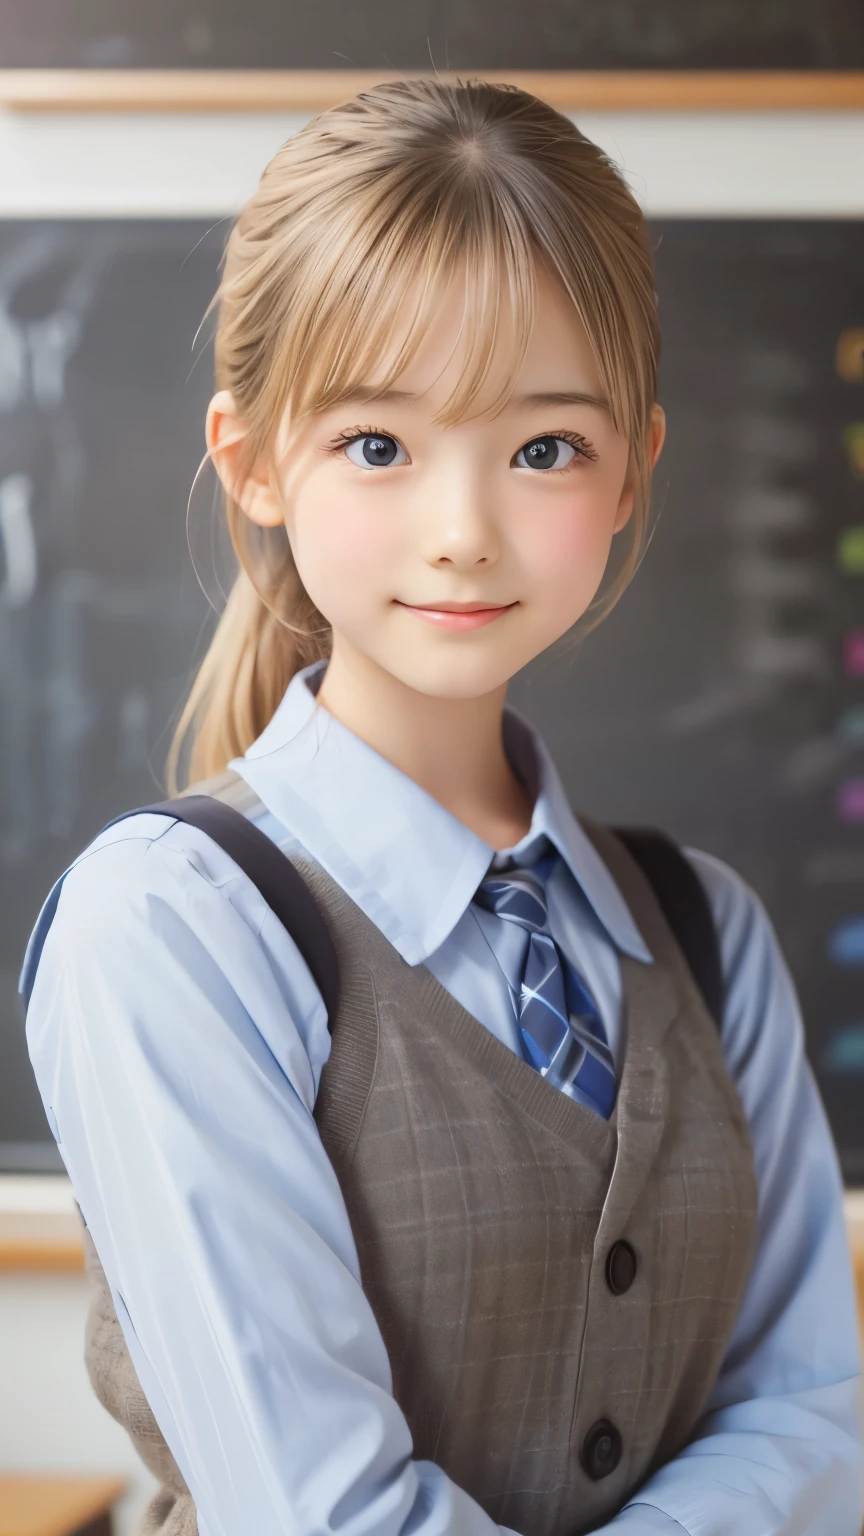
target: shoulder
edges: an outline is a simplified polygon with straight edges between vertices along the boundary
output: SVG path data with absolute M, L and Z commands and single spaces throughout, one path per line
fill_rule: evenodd
M 683 847 L 682 851 L 694 870 L 707 895 L 725 959 L 733 966 L 755 941 L 770 947 L 777 943 L 770 917 L 764 904 L 754 889 L 736 869 L 715 855 L 690 847 Z
M 723 1028 L 724 1051 L 730 1068 L 736 1076 L 750 1063 L 782 1056 L 795 1059 L 803 1055 L 803 1027 L 800 1008 L 791 974 L 769 913 L 760 897 L 739 872 L 716 856 L 687 846 L 683 850 L 706 893 L 718 936 L 726 994 Z
M 46 928 L 46 916 L 52 932 L 83 943 L 86 949 L 126 930 L 152 927 L 155 914 L 172 915 L 175 925 L 185 920 L 194 926 L 202 901 L 212 906 L 211 892 L 223 903 L 230 900 L 234 911 L 255 930 L 259 929 L 267 909 L 262 897 L 229 857 L 198 829 L 154 813 L 139 813 L 103 830 L 87 845 L 55 883 L 43 907 L 33 935 Z
M 292 1077 L 304 1079 L 304 1099 L 312 1094 L 329 1047 L 326 1016 L 320 994 L 294 941 L 274 916 L 254 884 L 224 851 L 199 829 L 149 812 L 132 816 L 100 833 L 73 862 L 52 889 L 32 933 L 22 969 L 20 988 L 29 999 L 28 1033 L 34 1036 L 46 1011 L 59 1018 L 50 1001 L 55 993 L 82 998 L 95 1017 L 97 1002 L 109 996 L 115 1018 L 136 1015 L 136 1026 L 149 1032 L 161 1031 L 180 1001 L 192 1011 L 215 1005 L 225 1014 L 242 1014 L 247 1027 L 262 1037 L 282 1062 L 293 1060 Z

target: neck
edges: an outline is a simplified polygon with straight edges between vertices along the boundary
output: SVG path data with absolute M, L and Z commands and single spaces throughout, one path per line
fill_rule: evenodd
M 451 699 L 419 693 L 357 651 L 337 641 L 317 695 L 317 702 L 351 731 L 410 778 L 493 848 L 509 847 L 529 830 L 532 806 L 531 797 L 513 771 L 503 747 L 502 720 L 507 684 L 479 697 Z

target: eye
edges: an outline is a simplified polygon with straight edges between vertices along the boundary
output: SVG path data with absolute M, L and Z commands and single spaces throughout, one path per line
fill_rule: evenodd
M 345 454 L 351 462 L 361 468 L 387 467 L 408 462 L 407 454 L 394 438 L 385 434 L 365 434 L 354 438 L 345 445 Z M 402 453 L 402 459 L 397 458 L 398 453 Z
M 579 452 L 575 445 L 558 436 L 548 435 L 533 439 L 519 450 L 515 459 L 516 467 L 532 468 L 540 470 L 563 469 L 570 465 Z

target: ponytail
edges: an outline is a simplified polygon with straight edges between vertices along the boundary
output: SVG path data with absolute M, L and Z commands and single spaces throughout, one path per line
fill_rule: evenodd
M 240 569 L 175 729 L 166 765 L 167 793 L 177 795 L 181 786 L 218 775 L 259 736 L 275 712 L 294 673 L 330 652 L 330 633 L 295 574 L 293 584 L 283 582 L 280 594 L 282 609 L 294 609 L 294 623 L 270 606 L 255 586 L 247 570 Z M 192 742 L 184 772 L 180 765 L 186 743 Z

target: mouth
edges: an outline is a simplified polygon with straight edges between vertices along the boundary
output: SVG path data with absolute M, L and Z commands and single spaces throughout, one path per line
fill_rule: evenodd
M 395 600 L 398 605 L 429 623 L 433 624 L 440 629 L 453 630 L 464 630 L 477 628 L 492 622 L 517 605 L 515 602 L 501 605 L 490 605 L 488 601 L 466 602 L 443 602 L 428 606 L 408 604 Z

